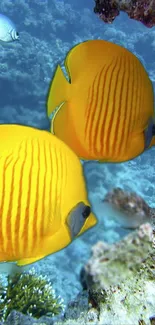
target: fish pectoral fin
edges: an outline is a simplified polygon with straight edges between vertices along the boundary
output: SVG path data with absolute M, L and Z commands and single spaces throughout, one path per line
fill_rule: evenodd
M 66 126 L 67 120 L 66 107 L 67 109 L 67 103 L 65 103 L 60 106 L 60 107 L 55 113 L 52 119 L 51 124 L 51 133 L 55 134 L 57 136 L 65 141 L 65 139 L 67 135 L 67 131 L 68 131 L 66 127 L 62 127 L 65 126 Z M 61 107 L 62 106 L 64 107 Z
M 48 95 L 47 104 L 47 116 L 50 117 L 51 113 L 59 106 L 64 102 L 65 102 L 69 99 L 70 84 L 65 77 L 61 68 L 60 65 L 58 65 L 54 76 L 50 86 Z
M 36 256 L 38 257 L 33 258 L 35 257 L 31 258 L 25 258 L 17 261 L 17 266 L 21 266 L 19 267 L 26 265 L 34 263 L 45 257 L 46 256 Z

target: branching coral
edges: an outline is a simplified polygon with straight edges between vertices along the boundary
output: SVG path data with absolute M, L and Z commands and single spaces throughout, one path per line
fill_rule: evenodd
M 133 0 L 95 0 L 96 4 L 94 10 L 95 13 L 99 14 L 99 15 L 103 21 L 110 23 L 118 16 L 120 11 L 124 11 L 128 14 L 130 18 L 140 21 L 146 26 L 149 27 L 153 27 L 155 24 L 155 0 L 137 0 L 139 1 Z
M 11 277 L 8 276 L 8 283 L 5 288 L 1 283 L 0 288 L 0 319 L 5 320 L 11 312 L 13 310 L 19 311 L 26 315 L 30 315 L 36 318 L 39 318 L 44 315 L 49 316 L 53 316 L 57 315 L 64 309 L 63 300 L 56 297 L 55 292 L 51 285 L 45 277 L 38 276 L 33 269 L 28 273 L 18 274 L 18 273 Z

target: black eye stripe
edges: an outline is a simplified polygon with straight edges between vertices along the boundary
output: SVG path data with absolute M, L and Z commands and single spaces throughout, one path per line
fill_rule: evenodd
M 83 217 L 86 218 L 90 215 L 91 211 L 91 208 L 89 206 L 85 206 L 84 211 L 82 213 Z

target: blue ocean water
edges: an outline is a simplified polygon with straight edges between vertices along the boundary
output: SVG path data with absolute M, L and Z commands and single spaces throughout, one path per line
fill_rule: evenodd
M 106 24 L 93 13 L 94 0 L 13 0 L 0 0 L 0 12 L 11 18 L 15 23 L 20 34 L 20 41 L 7 44 L 0 44 L 0 123 L 15 123 L 33 126 L 42 129 L 48 130 L 50 125 L 46 115 L 46 99 L 48 88 L 56 66 L 59 62 L 63 67 L 63 61 L 69 49 L 83 40 L 92 39 L 105 39 L 124 46 L 137 55 L 146 68 L 155 88 L 155 27 L 149 30 L 139 22 L 129 19 L 126 14 L 121 13 L 111 25 Z M 155 206 L 155 171 L 154 167 L 155 161 L 155 149 L 153 148 L 130 162 L 118 164 L 100 164 L 96 162 L 85 162 L 83 166 L 88 190 L 88 195 L 94 211 L 99 221 L 97 226 L 84 234 L 65 249 L 36 263 L 35 267 L 38 272 L 49 277 L 58 294 L 63 297 L 66 303 L 74 298 L 81 289 L 79 278 L 81 268 L 90 255 L 92 245 L 99 240 L 105 240 L 111 243 L 120 239 L 126 232 L 116 226 L 114 222 L 107 220 L 103 213 L 100 203 L 106 192 L 118 186 L 130 191 L 135 191 L 144 198 L 149 205 Z

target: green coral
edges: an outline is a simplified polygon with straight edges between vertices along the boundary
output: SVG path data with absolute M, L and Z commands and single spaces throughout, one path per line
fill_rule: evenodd
M 36 318 L 39 318 L 44 315 L 49 316 L 53 316 L 57 315 L 62 311 L 64 307 L 62 298 L 60 301 L 60 297 L 55 297 L 55 292 L 47 278 L 36 274 L 34 269 L 33 269 L 27 273 L 16 273 L 13 277 L 8 276 L 8 283 L 6 287 L 0 284 L 0 320 L 5 320 L 13 309 L 14 310 L 21 312 L 24 314 L 32 316 Z

